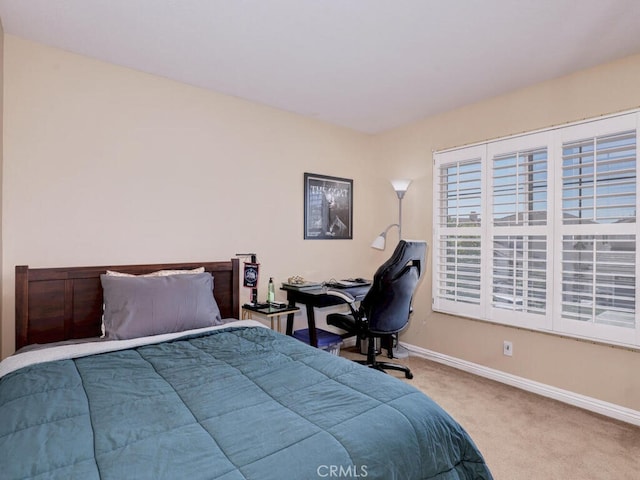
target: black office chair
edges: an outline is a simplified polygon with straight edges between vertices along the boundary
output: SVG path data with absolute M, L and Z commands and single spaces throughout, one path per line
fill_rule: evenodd
M 376 361 L 376 338 L 388 338 L 404 329 L 408 324 L 412 308 L 411 304 L 415 290 L 424 273 L 427 245 L 426 241 L 409 241 L 401 240 L 390 259 L 378 268 L 374 276 L 371 288 L 358 306 L 353 296 L 339 290 L 331 290 L 327 293 L 340 297 L 350 305 L 351 314 L 329 314 L 326 323 L 347 331 L 343 338 L 356 335 L 359 342 L 368 339 L 367 360 L 359 362 L 379 370 L 390 369 L 404 372 L 407 379 L 412 379 L 413 375 L 408 367 L 394 363 L 380 362 Z

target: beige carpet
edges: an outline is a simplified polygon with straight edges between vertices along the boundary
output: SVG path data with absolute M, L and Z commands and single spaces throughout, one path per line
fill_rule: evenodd
M 423 391 L 439 404 L 467 430 L 483 454 L 496 480 L 640 480 L 640 428 L 599 415 L 481 377 L 417 357 L 394 361 L 407 364 L 414 374 L 414 378 L 406 381 Z M 350 358 L 364 359 L 352 349 L 342 349 L 341 355 Z M 404 375 L 400 373 L 391 374 L 404 380 Z M 381 360 L 388 360 L 384 355 Z

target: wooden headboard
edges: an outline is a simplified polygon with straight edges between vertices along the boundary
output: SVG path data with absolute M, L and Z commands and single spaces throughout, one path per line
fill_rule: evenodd
M 99 336 L 101 332 L 101 322 L 103 306 L 103 297 L 100 275 L 110 270 L 133 274 L 144 274 L 163 269 L 190 269 L 203 267 L 214 276 L 214 295 L 221 312 L 222 318 L 239 318 L 239 259 L 231 259 L 230 261 L 197 263 L 98 266 L 91 267 L 33 268 L 26 266 L 16 266 L 16 350 L 26 345 L 36 343 L 47 343 L 64 340 Z

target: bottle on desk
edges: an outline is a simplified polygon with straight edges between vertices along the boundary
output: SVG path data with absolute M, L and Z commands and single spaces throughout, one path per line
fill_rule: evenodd
M 268 285 L 267 302 L 267 303 L 271 303 L 275 302 L 275 287 L 272 276 L 270 277 Z

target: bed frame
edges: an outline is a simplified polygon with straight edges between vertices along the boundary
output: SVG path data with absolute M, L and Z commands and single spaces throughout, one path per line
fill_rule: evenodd
M 64 340 L 97 337 L 101 332 L 101 321 L 103 310 L 103 292 L 99 276 L 109 270 L 133 274 L 144 274 L 163 269 L 190 269 L 203 267 L 214 276 L 214 296 L 220 309 L 222 318 L 239 318 L 239 260 L 235 258 L 229 261 L 197 263 L 183 263 L 54 268 L 30 268 L 26 266 L 15 266 L 16 296 L 15 314 L 16 328 L 16 350 L 26 345 L 37 343 L 47 343 Z

